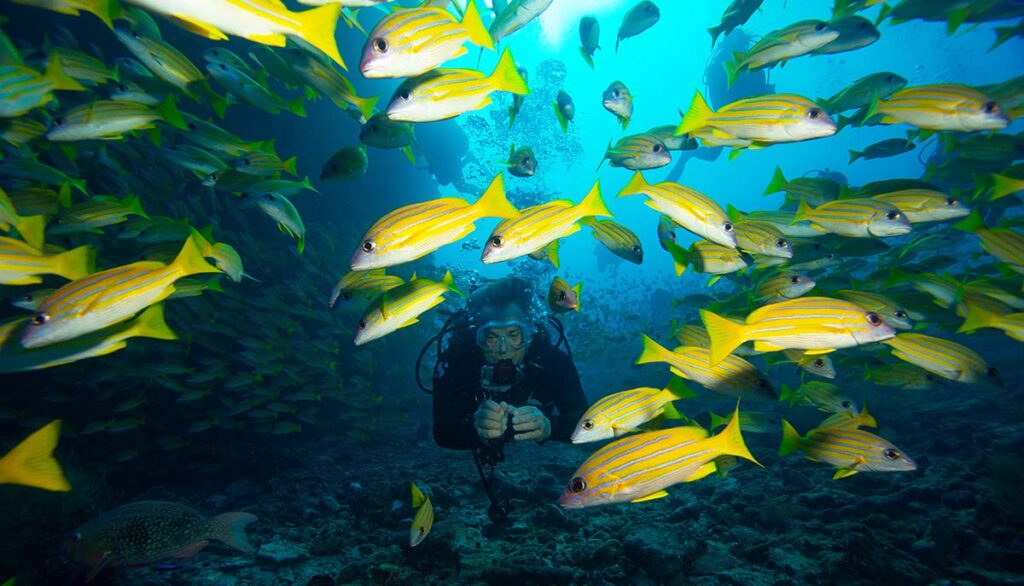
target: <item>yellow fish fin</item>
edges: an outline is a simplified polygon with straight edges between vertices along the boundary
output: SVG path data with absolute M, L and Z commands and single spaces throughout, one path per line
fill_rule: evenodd
M 0 460 L 0 484 L 17 484 L 57 492 L 66 492 L 72 489 L 53 454 L 58 442 L 61 424 L 60 420 L 55 420 L 32 434 L 19 444 Z
M 287 39 L 284 35 L 278 34 L 259 34 L 257 35 L 251 35 L 245 38 L 251 41 L 270 46 L 279 47 L 285 47 L 287 43 Z
M 300 21 L 300 33 L 303 39 L 324 53 L 344 69 L 348 70 L 339 52 L 335 36 L 336 26 L 341 14 L 342 6 L 337 3 L 331 3 L 313 9 L 300 12 L 291 12 L 290 16 Z
M 228 36 L 218 29 L 200 21 L 193 19 L 186 15 L 176 14 L 172 14 L 171 18 L 176 25 L 195 34 L 211 40 L 220 41 L 224 41 L 228 40 Z
M 745 326 L 722 317 L 708 310 L 700 310 L 700 315 L 709 336 L 710 342 L 709 362 L 711 366 L 717 365 L 742 344 L 746 341 L 745 334 Z
M 835 480 L 851 476 L 857 473 L 858 471 L 854 469 L 848 468 L 839 468 L 833 476 L 833 480 Z
M 717 464 L 713 461 L 705 464 L 699 468 L 689 477 L 684 480 L 684 482 L 693 482 L 704 478 L 717 471 Z
M 757 352 L 771 352 L 780 351 L 784 349 L 784 348 L 774 344 L 767 342 L 758 340 L 754 342 L 754 350 Z
M 664 490 L 660 490 L 651 494 L 635 499 L 630 502 L 637 503 L 649 501 L 658 499 L 663 498 L 668 496 L 668 492 Z

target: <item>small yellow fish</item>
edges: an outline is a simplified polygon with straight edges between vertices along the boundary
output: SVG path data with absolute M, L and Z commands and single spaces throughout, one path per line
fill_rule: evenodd
M 434 513 L 432 504 L 430 500 L 419 488 L 415 483 L 411 483 L 412 499 L 412 506 L 417 509 L 410 531 L 410 547 L 415 547 L 421 543 L 427 536 L 431 530 L 434 519 Z
M 36 431 L 0 459 L 0 484 L 12 484 L 26 486 L 56 492 L 66 492 L 72 489 L 53 454 L 58 442 L 61 423 L 59 419 Z

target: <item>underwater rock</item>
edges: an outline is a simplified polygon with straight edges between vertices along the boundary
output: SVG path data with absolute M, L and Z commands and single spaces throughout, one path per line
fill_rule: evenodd
M 262 545 L 257 553 L 257 557 L 280 565 L 295 563 L 307 559 L 310 555 L 305 546 L 285 540 L 276 535 L 274 540 L 268 543 Z
M 692 564 L 690 569 L 691 573 L 696 575 L 707 574 L 716 574 L 730 569 L 736 566 L 740 563 L 738 559 L 732 555 L 727 545 L 719 542 L 709 540 L 706 544 L 706 550 Z
M 664 579 L 683 571 L 687 564 L 692 561 L 697 553 L 695 541 L 687 540 L 681 544 L 674 533 L 667 531 L 660 531 L 652 527 L 646 527 L 632 533 L 623 543 L 623 549 L 629 559 L 636 563 L 651 577 L 657 579 Z
M 943 506 L 952 509 L 959 510 L 973 508 L 976 503 L 976 497 L 974 492 L 969 490 L 954 490 L 943 495 L 942 500 Z

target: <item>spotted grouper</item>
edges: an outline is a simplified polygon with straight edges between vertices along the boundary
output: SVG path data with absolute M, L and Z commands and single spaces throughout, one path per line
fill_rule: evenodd
M 257 519 L 255 515 L 243 512 L 230 512 L 209 518 L 186 506 L 171 502 L 142 501 L 124 505 L 106 513 L 81 526 L 67 538 L 67 552 L 71 559 L 90 568 L 87 581 L 91 581 L 102 569 L 148 565 L 167 558 L 187 558 L 197 553 L 209 544 L 210 540 L 217 540 L 247 554 L 255 552 L 245 532 L 245 527 Z

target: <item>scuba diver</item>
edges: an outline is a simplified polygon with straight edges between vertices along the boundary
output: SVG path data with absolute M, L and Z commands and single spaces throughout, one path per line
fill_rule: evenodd
M 504 459 L 503 447 L 510 441 L 568 441 L 579 419 L 589 406 L 560 323 L 556 318 L 548 318 L 548 324 L 530 316 L 540 314 L 530 310 L 537 301 L 526 279 L 507 277 L 479 288 L 470 295 L 467 309 L 452 316 L 438 335 L 426 345 L 420 359 L 436 339 L 439 356 L 433 374 L 433 435 L 438 447 L 472 451 L 492 505 L 488 513 L 496 523 L 508 516 L 508 502 L 499 497 L 493 481 L 494 465 Z M 445 334 L 450 334 L 447 346 L 441 349 Z M 558 337 L 553 343 L 550 323 Z M 484 467 L 490 467 L 490 477 L 484 471 Z

